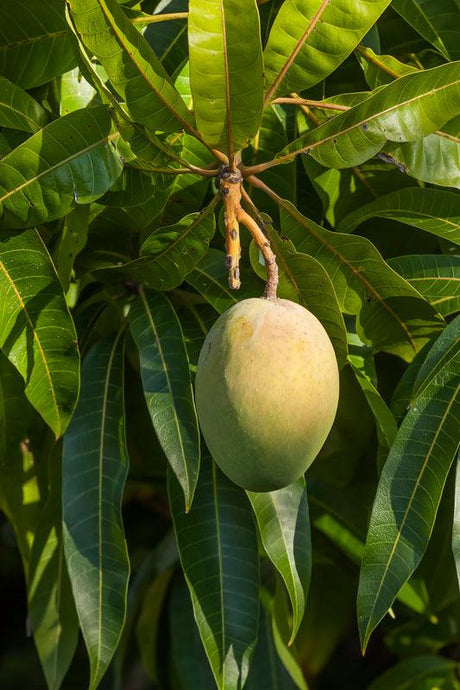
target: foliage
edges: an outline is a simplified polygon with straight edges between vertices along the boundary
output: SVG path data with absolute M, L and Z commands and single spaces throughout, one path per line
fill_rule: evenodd
M 460 242 L 460 117 L 458 4 L 452 0 L 311 0 L 165 0 L 17 0 L 0 7 L 0 507 L 5 517 L 1 554 L 8 554 L 8 528 L 14 530 L 25 579 L 29 621 L 43 672 L 42 688 L 127 687 L 136 673 L 145 688 L 248 690 L 283 688 L 460 688 L 458 677 L 460 547 L 459 475 L 454 466 L 460 439 L 460 279 L 457 247 Z M 263 294 L 266 273 L 273 278 L 272 249 L 278 259 L 279 295 L 303 304 L 322 321 L 333 343 L 341 371 L 341 396 L 334 428 L 306 478 L 277 492 L 261 494 L 240 490 L 216 468 L 200 436 L 192 386 L 201 343 L 217 316 L 239 300 Z M 27 664 L 0 667 L 1 687 L 31 686 Z

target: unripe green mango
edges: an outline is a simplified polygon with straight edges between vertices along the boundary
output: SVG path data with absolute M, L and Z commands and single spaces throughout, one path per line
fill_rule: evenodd
M 206 336 L 199 358 L 196 379 L 196 402 L 199 421 L 205 441 L 216 463 L 233 482 L 247 490 L 263 492 L 279 489 L 297 480 L 311 464 L 321 448 L 333 424 L 339 397 L 339 374 L 333 347 L 325 330 L 316 317 L 300 305 L 285 299 L 252 298 L 241 301 L 222 314 Z

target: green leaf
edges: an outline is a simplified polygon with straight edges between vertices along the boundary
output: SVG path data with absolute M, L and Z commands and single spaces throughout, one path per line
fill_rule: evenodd
M 0 351 L 0 508 L 12 525 L 23 564 L 24 574 L 27 582 L 31 549 L 42 506 L 37 473 L 38 469 L 29 441 L 33 419 L 33 409 L 24 394 L 24 382 L 14 367 Z
M 130 329 L 139 351 L 141 374 L 145 398 L 158 439 L 183 490 L 186 510 L 190 510 L 198 477 L 200 462 L 200 436 L 189 369 L 189 362 L 181 326 L 176 313 L 169 299 L 160 293 L 141 292 L 140 297 L 133 305 L 130 314 Z
M 274 21 L 264 53 L 265 75 L 268 87 L 267 100 L 277 94 L 302 91 L 320 82 L 338 67 L 359 43 L 388 5 L 390 0 L 375 0 L 371 3 L 356 0 L 351 8 L 348 0 L 314 0 L 314 2 L 298 2 L 294 0 L 285 0 Z
M 143 598 L 141 611 L 140 611 L 136 626 L 136 639 L 141 655 L 143 666 L 147 670 L 152 681 L 157 682 L 157 651 L 158 641 L 162 630 L 160 620 L 168 588 L 174 571 L 169 569 L 157 575 L 148 588 Z
M 143 124 L 151 131 L 177 132 L 184 128 L 192 132 L 193 119 L 184 102 L 170 80 L 164 68 L 146 40 L 131 23 L 116 0 L 67 0 L 76 30 L 86 48 L 98 59 L 105 69 L 113 88 L 125 101 L 128 110 L 133 119 Z
M 21 233 L 4 233 L 0 240 L 0 301 L 3 307 L 0 317 L 0 347 L 17 369 L 25 381 L 25 392 L 29 400 L 58 437 L 63 434 L 68 424 L 77 400 L 79 385 L 79 359 L 74 325 L 65 303 L 63 292 L 48 253 L 38 233 L 34 229 Z
M 203 647 L 194 618 L 192 605 L 189 592 L 185 580 L 181 577 L 177 577 L 174 582 L 170 599 L 169 622 L 171 641 L 172 660 L 179 679 L 181 690 L 216 690 L 216 684 Z
M 460 58 L 459 42 L 460 36 L 458 26 L 459 8 L 455 0 L 442 0 L 442 4 L 435 0 L 393 0 L 392 7 L 411 26 L 422 36 L 441 52 L 447 60 Z
M 64 216 L 78 203 L 87 203 L 100 197 L 114 182 L 121 172 L 122 164 L 111 143 L 119 134 L 111 131 L 111 119 L 106 107 L 98 107 L 76 111 L 49 124 L 11 152 L 0 161 L 0 225 L 11 229 L 25 228 Z
M 297 250 L 311 255 L 321 263 L 334 282 L 334 286 L 341 308 L 346 313 L 358 316 L 357 326 L 360 337 L 364 342 L 372 342 L 374 349 L 392 352 L 409 360 L 441 325 L 432 307 L 422 299 L 418 292 L 387 265 L 372 243 L 365 238 L 328 231 L 299 213 L 291 203 L 277 198 L 280 205 L 282 231 L 294 244 Z
M 424 656 L 420 655 L 404 659 L 382 674 L 369 686 L 369 690 L 405 690 L 411 690 L 415 688 L 422 690 L 433 688 L 453 689 L 452 683 L 455 679 L 457 666 L 456 662 L 441 656 L 431 655 Z
M 399 78 L 386 86 L 376 89 L 364 101 L 308 132 L 284 148 L 278 155 L 281 163 L 283 157 L 302 152 L 307 153 L 326 167 L 343 168 L 359 165 L 380 151 L 387 141 L 402 142 L 411 142 L 431 134 L 460 113 L 459 63 L 451 63 Z
M 460 257 L 452 255 L 413 255 L 397 257 L 389 260 L 389 265 L 401 275 L 412 285 L 444 316 L 460 311 Z
M 401 62 L 391 55 L 383 55 L 375 53 L 372 49 L 361 45 L 357 49 L 357 56 L 363 70 L 366 81 L 370 88 L 374 89 L 378 87 L 391 82 L 396 78 L 419 71 L 417 67 Z
M 215 230 L 214 210 L 217 198 L 201 212 L 187 215 L 174 225 L 160 227 L 147 236 L 140 249 L 140 258 L 118 267 L 111 269 L 103 269 L 97 275 L 126 275 L 152 288 L 163 291 L 171 290 L 181 284 L 186 276 L 190 273 L 206 253 Z
M 247 682 L 245 686 L 245 690 L 259 690 L 262 688 L 277 690 L 295 690 L 299 687 L 293 680 L 283 664 L 274 643 L 271 618 L 264 605 L 261 611 L 258 639 Z
M 123 383 L 124 341 L 121 330 L 116 337 L 97 343 L 88 354 L 82 367 L 82 391 L 75 415 L 64 439 L 62 500 L 65 555 L 80 624 L 89 655 L 91 674 L 89 690 L 95 690 L 104 674 L 117 647 L 125 620 L 127 588 L 130 568 L 121 515 L 122 494 L 128 468 L 125 438 Z
M 192 508 L 188 514 L 184 514 L 182 490 L 171 471 L 168 476 L 168 484 L 170 503 L 182 566 L 192 598 L 195 619 L 219 690 L 238 690 L 244 686 L 249 670 L 249 664 L 257 638 L 259 571 L 256 534 L 249 502 L 244 491 L 229 481 L 208 457 L 203 460 L 200 479 Z
M 456 479 L 455 506 L 452 533 L 452 549 L 455 561 L 459 586 L 460 588 L 460 455 L 457 456 Z
M 413 226 L 454 243 L 460 244 L 460 195 L 448 191 L 437 189 L 407 188 L 384 195 L 352 211 L 339 222 L 337 229 L 342 232 L 351 232 L 363 222 L 375 216 L 392 219 L 407 225 Z
M 68 290 L 76 256 L 85 247 L 88 233 L 89 217 L 90 208 L 89 205 L 76 205 L 65 218 L 59 238 L 54 248 L 53 255 L 53 260 L 64 291 Z
M 292 242 L 285 238 L 281 238 L 271 225 L 267 222 L 265 230 L 277 259 L 280 277 L 278 296 L 300 303 L 319 319 L 327 332 L 333 344 L 339 368 L 343 367 L 347 359 L 347 338 L 345 326 L 335 290 L 330 278 L 320 262 L 314 258 L 304 253 L 297 252 Z M 260 255 L 254 244 L 251 244 L 252 265 L 260 277 L 265 278 L 265 264 L 260 259 Z
M 46 112 L 37 101 L 32 98 L 28 93 L 12 82 L 5 78 L 0 76 L 0 127 L 6 127 L 31 133 L 35 133 L 47 123 L 48 117 Z
M 391 606 L 400 589 L 417 567 L 427 547 L 444 485 L 460 440 L 458 421 L 460 410 L 460 368 L 460 317 L 456 318 L 445 330 L 432 347 L 425 364 L 423 380 L 413 404 L 403 421 L 382 472 L 373 509 L 363 558 L 358 595 L 358 621 L 362 645 L 364 650 L 372 632 Z
M 263 545 L 268 556 L 282 577 L 288 591 L 292 606 L 293 618 L 290 644 L 294 641 L 304 614 L 310 579 L 312 558 L 307 493 L 304 478 L 278 491 L 263 493 L 247 492 L 254 511 Z
M 367 370 L 366 363 L 366 347 L 355 334 L 350 334 L 350 345 L 354 346 L 350 350 L 348 358 L 357 380 L 361 387 L 374 416 L 379 444 L 387 450 L 390 450 L 397 433 L 397 424 L 391 411 L 382 397 Z
M 225 253 L 211 248 L 186 279 L 188 283 L 198 291 L 220 314 L 242 299 L 261 296 L 263 289 L 263 285 L 255 279 L 253 272 L 243 263 L 240 267 L 240 275 L 242 284 L 237 293 L 228 287 L 228 270 L 225 265 Z
M 78 67 L 67 72 L 61 76 L 59 85 L 60 107 L 60 115 L 63 116 L 73 111 L 87 107 L 91 104 L 95 105 L 98 100 L 97 92 L 85 78 Z
M 200 0 L 189 0 L 188 34 L 190 57 L 190 81 L 195 115 L 199 131 L 208 145 L 219 148 L 232 158 L 235 152 L 247 145 L 250 138 L 254 137 L 259 127 L 262 114 L 263 94 L 263 70 L 259 15 L 255 0 L 241 0 L 237 4 L 232 0 L 211 0 L 205 3 Z
M 47 0 L 45 4 L 40 0 L 15 0 L 14 2 L 2 3 L 0 10 L 0 73 L 26 90 L 44 84 L 76 66 L 77 60 L 71 34 L 66 23 L 64 13 L 64 3 L 60 0 Z
M 47 501 L 41 514 L 32 548 L 30 567 L 30 581 L 28 589 L 28 607 L 32 631 L 49 690 L 59 690 L 76 650 L 79 633 L 79 626 L 65 561 L 62 528 L 61 489 L 61 456 L 60 447 L 48 449 L 48 481 L 49 485 Z

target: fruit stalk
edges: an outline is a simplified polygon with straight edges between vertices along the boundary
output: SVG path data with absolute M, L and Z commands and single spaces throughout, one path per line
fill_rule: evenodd
M 267 275 L 267 279 L 263 297 L 267 299 L 277 299 L 278 269 L 275 255 L 271 249 L 269 240 L 257 223 L 241 206 L 242 190 L 242 174 L 238 171 L 233 172 L 224 167 L 219 176 L 217 182 L 224 206 L 224 218 L 226 238 L 226 265 L 229 270 L 229 288 L 234 289 L 240 288 L 239 267 L 241 252 L 239 229 L 239 224 L 243 224 L 247 228 L 264 258 Z

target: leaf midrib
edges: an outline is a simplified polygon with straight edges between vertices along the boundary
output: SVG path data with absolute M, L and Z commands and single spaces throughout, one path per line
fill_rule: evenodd
M 0 258 L 0 268 L 11 287 L 32 331 L 49 383 L 53 404 L 59 424 L 57 437 L 59 436 L 62 428 L 56 394 L 54 384 L 43 347 L 41 341 L 30 316 L 25 303 L 13 279 L 5 266 L 4 262 Z
M 110 142 L 120 137 L 120 132 L 114 132 L 109 134 L 90 145 L 61 160 L 57 163 L 49 167 L 8 192 L 4 196 L 0 197 L 0 204 L 10 197 L 14 195 L 36 182 L 43 177 L 68 164 L 77 158 L 88 153 L 99 146 Z M 15 149 L 2 160 L 1 163 L 8 163 L 8 157 L 12 156 L 17 149 Z
M 438 438 L 444 423 L 456 398 L 457 394 L 460 389 L 460 382 L 451 397 L 441 418 L 422 466 L 411 493 L 398 530 L 389 555 L 380 583 L 374 597 L 374 602 L 368 617 L 368 622 L 365 630 L 364 645 L 367 641 L 374 614 L 380 595 L 381 591 L 386 580 L 389 569 L 392 562 L 404 528 L 409 516 L 410 511 L 416 494 L 421 485 L 421 481 L 430 460 Z

